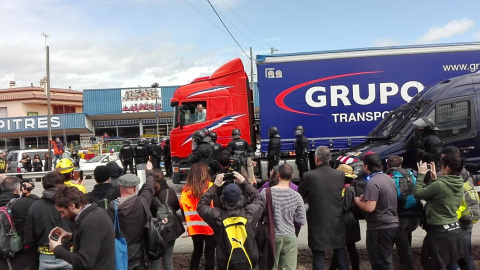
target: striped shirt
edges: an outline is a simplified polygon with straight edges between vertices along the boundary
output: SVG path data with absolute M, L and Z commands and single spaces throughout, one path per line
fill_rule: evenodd
M 272 194 L 273 212 L 275 228 L 275 235 L 279 236 L 290 235 L 295 235 L 294 221 L 301 225 L 306 225 L 306 213 L 303 200 L 300 194 L 290 188 L 272 188 Z M 266 191 L 264 188 L 261 192 L 262 199 L 266 202 Z

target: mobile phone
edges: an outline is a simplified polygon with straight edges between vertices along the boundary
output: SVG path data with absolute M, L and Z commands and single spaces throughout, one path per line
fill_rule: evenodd
M 49 237 L 51 237 L 49 238 L 55 241 L 59 241 L 57 240 L 61 237 L 59 235 L 55 233 L 51 233 Z
M 79 172 L 79 177 L 82 181 L 84 177 L 84 172 L 85 171 L 81 170 Z
M 427 164 L 427 169 L 429 170 L 433 169 L 432 168 L 430 164 Z

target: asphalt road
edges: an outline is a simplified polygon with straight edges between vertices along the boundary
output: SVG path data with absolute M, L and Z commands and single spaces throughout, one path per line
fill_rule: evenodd
M 192 240 L 185 234 L 178 239 L 175 244 L 175 249 L 174 249 L 176 253 L 191 253 L 193 249 Z M 298 246 L 299 250 L 308 250 L 308 229 L 306 224 L 301 230 L 298 239 Z M 424 230 L 419 228 L 413 232 L 412 239 L 412 247 L 421 247 L 424 238 L 426 234 Z M 361 241 L 357 242 L 357 249 L 365 249 L 365 242 L 366 222 L 361 219 L 360 224 L 362 237 Z M 472 235 L 472 245 L 476 246 L 480 245 L 480 225 L 473 226 Z M 178 196 L 180 195 L 183 185 L 173 184 L 169 178 L 167 178 L 167 182 L 170 186 L 174 188 Z M 94 179 L 86 179 L 85 186 L 87 191 L 91 191 L 95 183 Z M 36 188 L 31 192 L 41 197 L 41 193 L 43 190 L 41 183 L 36 183 Z

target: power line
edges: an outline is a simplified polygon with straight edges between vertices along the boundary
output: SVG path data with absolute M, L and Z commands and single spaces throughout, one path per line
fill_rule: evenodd
M 207 0 L 207 1 L 219 19 L 223 25 L 230 35 L 237 45 L 245 55 L 249 60 L 250 58 L 250 57 L 243 49 L 232 34 L 223 21 L 213 6 L 210 2 L 209 0 Z
M 227 35 L 229 34 L 227 33 L 221 28 L 212 21 L 201 12 L 194 6 L 186 0 L 183 0 L 194 9 L 202 16 L 206 19 L 216 27 L 222 32 Z

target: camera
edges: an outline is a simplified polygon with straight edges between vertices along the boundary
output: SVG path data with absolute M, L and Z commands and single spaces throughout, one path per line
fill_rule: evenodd
M 23 181 L 21 185 L 21 186 L 24 190 L 31 191 L 35 188 L 35 186 L 33 182 L 25 181 Z M 26 183 L 30 183 L 31 186 L 27 187 Z
M 59 235 L 55 233 L 51 233 L 49 237 L 51 239 L 55 241 L 59 241 L 57 240 L 61 237 Z
M 433 169 L 432 168 L 430 164 L 427 164 L 427 169 L 429 170 Z
M 234 180 L 235 178 L 234 173 L 232 172 L 228 172 L 230 173 L 224 173 L 224 181 L 229 180 Z

